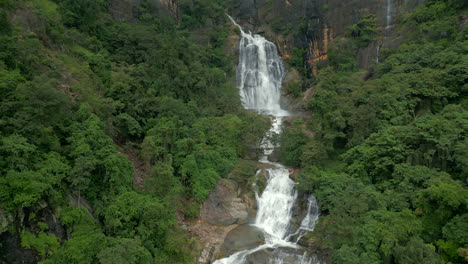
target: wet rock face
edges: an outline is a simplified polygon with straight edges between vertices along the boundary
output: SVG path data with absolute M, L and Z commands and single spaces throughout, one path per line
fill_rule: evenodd
M 200 215 L 202 219 L 212 224 L 219 225 L 223 225 L 242 224 L 247 222 L 249 211 L 248 203 L 241 198 L 238 197 L 238 185 L 235 181 L 227 179 L 221 179 L 218 183 L 215 189 L 210 194 L 202 206 Z
M 265 241 L 265 237 L 263 231 L 254 226 L 248 225 L 240 225 L 228 233 L 220 250 L 218 258 L 226 257 L 235 253 L 243 250 L 252 249 L 264 243 Z

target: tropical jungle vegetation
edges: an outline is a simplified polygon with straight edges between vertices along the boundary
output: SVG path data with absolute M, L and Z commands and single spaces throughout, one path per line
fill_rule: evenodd
M 400 48 L 383 50 L 378 62 L 368 74 L 359 69 L 355 58 L 359 47 L 365 47 L 380 35 L 374 15 L 365 16 L 357 23 L 349 27 L 347 37 L 331 43 L 328 63 L 323 65 L 316 80 L 314 95 L 306 106 L 311 115 L 310 120 L 294 122 L 282 136 L 282 159 L 287 165 L 304 168 L 298 179 L 300 188 L 317 196 L 323 215 L 312 235 L 319 246 L 332 251 L 332 262 L 341 264 L 362 263 L 466 263 L 468 259 L 468 137 L 468 93 L 468 54 L 467 29 L 460 25 L 467 10 L 466 1 L 428 1 L 402 18 L 403 22 L 398 30 L 407 32 Z M 303 132 L 304 126 L 317 134 L 312 138 Z
M 133 12 L 134 19 L 122 21 L 111 17 L 107 0 L 0 0 L 0 263 L 22 256 L 44 264 L 83 263 L 121 264 L 134 263 L 192 263 L 199 250 L 197 240 L 189 237 L 177 222 L 177 217 L 197 218 L 200 206 L 219 179 L 228 177 L 230 172 L 246 167 L 242 160 L 258 145 L 269 124 L 264 118 L 242 109 L 235 83 L 234 58 L 222 49 L 230 29 L 225 13 L 226 0 L 179 0 L 180 15 L 172 16 L 147 0 L 141 0 L 141 7 Z M 331 262 L 340 264 L 415 263 L 465 263 L 468 259 L 468 123 L 467 102 L 468 50 L 466 24 L 466 0 L 428 0 L 403 18 L 399 30 L 404 32 L 400 48 L 382 50 L 379 61 L 370 71 L 358 69 L 357 52 L 379 38 L 383 30 L 376 27 L 376 16 L 365 16 L 357 23 L 349 26 L 347 36 L 330 43 L 328 62 L 322 64 L 317 77 L 304 69 L 305 51 L 295 48 L 288 66 L 297 69 L 304 81 L 291 88 L 295 96 L 301 96 L 303 84 L 312 84 L 315 94 L 305 106 L 311 117 L 297 120 L 286 128 L 281 138 L 281 162 L 302 169 L 297 178 L 300 191 L 315 193 L 323 213 L 311 237 L 325 250 L 331 252 Z M 315 131 L 314 138 L 304 132 L 304 128 Z M 28 256 L 17 248 L 29 249 Z
M 45 264 L 60 263 L 192 263 L 197 244 L 176 223 L 176 214 L 183 212 L 188 218 L 198 216 L 199 206 L 219 179 L 226 176 L 249 150 L 246 146 L 257 144 L 269 124 L 264 119 L 242 109 L 235 85 L 232 59 L 222 51 L 222 44 L 227 35 L 228 23 L 219 1 L 182 1 L 180 22 L 158 11 L 150 1 L 144 1 L 134 22 L 117 21 L 110 16 L 108 2 L 103 0 L 1 0 L 0 5 L 0 209 L 1 220 L 0 262 L 17 257 L 13 249 L 16 245 L 33 250 L 35 259 Z M 206 39 L 197 39 L 194 31 L 204 29 Z

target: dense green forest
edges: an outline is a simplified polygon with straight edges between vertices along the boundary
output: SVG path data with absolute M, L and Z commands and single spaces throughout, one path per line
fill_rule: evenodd
M 269 125 L 265 119 L 243 109 L 235 86 L 234 59 L 222 48 L 232 28 L 224 13 L 229 0 L 179 0 L 179 13 L 175 18 L 150 1 L 143 0 L 132 21 L 117 21 L 110 14 L 108 0 L 0 0 L 0 264 L 15 259 L 51 264 L 78 263 L 124 264 L 129 263 L 193 263 L 199 248 L 196 238 L 190 238 L 177 222 L 178 217 L 197 218 L 200 206 L 219 179 L 232 176 L 229 172 L 252 170 L 242 159 L 252 155 Z M 330 43 L 328 61 L 320 65 L 320 74 L 314 77 L 305 65 L 305 51 L 295 48 L 288 66 L 298 69 L 303 80 L 289 87 L 293 96 L 301 96 L 301 85 L 312 84 L 314 96 L 305 106 L 311 117 L 297 120 L 288 126 L 281 137 L 281 161 L 291 167 L 303 168 L 297 178 L 301 191 L 315 193 L 323 212 L 315 231 L 307 236 L 332 256 L 332 262 L 337 264 L 420 263 L 466 263 L 468 256 L 468 112 L 468 47 L 466 25 L 466 0 L 429 0 L 401 18 L 401 47 L 381 51 L 379 62 L 369 71 L 359 69 L 356 57 L 358 50 L 381 38 L 384 30 L 376 27 L 376 16 L 368 15 L 349 27 L 347 36 Z M 313 138 L 303 128 L 316 132 Z
M 468 259 L 468 137 L 468 96 L 468 48 L 466 24 L 466 1 L 427 1 L 427 2 L 401 18 L 403 22 L 397 30 L 404 32 L 403 43 L 398 49 L 382 50 L 380 61 L 367 73 L 357 68 L 356 54 L 359 48 L 365 47 L 372 41 L 380 38 L 383 30 L 377 28 L 375 16 L 367 16 L 348 28 L 347 38 L 337 40 L 330 44 L 329 61 L 323 65 L 317 78 L 313 97 L 306 106 L 311 115 L 310 120 L 294 122 L 282 136 L 282 161 L 290 166 L 304 168 L 298 179 L 300 188 L 316 195 L 324 214 L 312 235 L 316 240 L 316 244 L 332 252 L 332 262 L 342 264 L 367 263 L 428 263 L 466 263 Z M 317 134 L 312 138 L 303 133 L 304 125 Z
M 0 210 L 1 220 L 0 261 L 20 261 L 28 252 L 15 252 L 16 243 L 33 252 L 31 259 L 47 264 L 58 263 L 193 263 L 197 245 L 176 223 L 176 212 L 189 218 L 197 217 L 200 204 L 219 179 L 226 176 L 251 149 L 244 147 L 258 143 L 269 124 L 263 119 L 242 109 L 234 80 L 233 60 L 221 50 L 229 25 L 219 1 L 181 1 L 181 18 L 178 22 L 165 12 L 160 12 L 148 1 L 142 1 L 136 21 L 124 22 L 113 20 L 108 11 L 108 0 L 0 0 Z M 205 38 L 200 40 L 194 32 L 203 30 Z

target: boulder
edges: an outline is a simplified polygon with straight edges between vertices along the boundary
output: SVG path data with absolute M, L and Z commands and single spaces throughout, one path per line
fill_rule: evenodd
M 227 257 L 237 252 L 244 250 L 252 249 L 256 247 L 265 243 L 265 237 L 263 231 L 258 228 L 254 226 L 248 225 L 240 225 L 229 232 L 226 237 L 220 249 L 218 256 L 222 258 Z
M 202 219 L 212 224 L 219 225 L 224 225 L 241 224 L 246 223 L 248 216 L 248 206 L 242 199 L 238 197 L 238 185 L 235 181 L 227 179 L 221 179 L 218 183 L 214 190 L 209 195 L 207 200 L 203 203 L 200 215 Z

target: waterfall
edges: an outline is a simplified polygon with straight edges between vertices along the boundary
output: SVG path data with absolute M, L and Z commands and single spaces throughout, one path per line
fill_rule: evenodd
M 286 168 L 279 166 L 267 170 L 269 177 L 266 187 L 261 197 L 257 197 L 258 205 L 258 210 L 256 218 L 255 225 L 271 235 L 271 242 L 275 242 L 275 240 L 281 240 L 285 238 L 290 228 L 290 224 L 292 216 L 292 210 L 297 197 L 297 193 L 294 188 L 295 183 L 289 178 L 289 172 Z
M 315 227 L 315 225 L 318 220 L 320 214 L 320 210 L 318 206 L 318 203 L 315 197 L 316 196 L 311 195 L 308 200 L 308 206 L 307 213 L 305 217 L 301 223 L 299 230 L 303 230 L 312 231 Z
M 386 25 L 385 29 L 387 30 L 390 29 L 392 21 L 392 0 L 387 0 L 386 9 Z
M 380 45 L 381 44 L 377 43 L 376 52 L 376 63 L 379 63 L 380 49 Z
M 308 200 L 308 206 L 306 215 L 303 219 L 300 226 L 299 227 L 296 232 L 289 235 L 287 239 L 288 240 L 295 238 L 295 243 L 299 242 L 299 241 L 307 232 L 312 231 L 314 230 L 316 222 L 317 222 L 320 215 L 320 208 L 318 207 L 318 203 L 315 197 L 316 196 L 311 195 Z
M 241 34 L 241 38 L 239 48 L 239 62 L 236 72 L 237 82 L 243 106 L 247 109 L 251 109 L 265 114 L 279 116 L 287 115 L 287 111 L 283 110 L 280 105 L 281 89 L 281 85 L 284 74 L 284 69 L 282 61 L 278 54 L 276 46 L 271 42 L 259 35 L 244 32 L 242 28 L 230 17 L 229 17 L 233 23 L 239 27 Z
M 278 146 L 270 140 L 273 135 L 281 133 L 283 118 L 289 115 L 288 111 L 282 108 L 280 104 L 281 90 L 281 83 L 284 76 L 283 64 L 275 45 L 261 36 L 245 32 L 233 19 L 229 17 L 234 24 L 239 27 L 241 33 L 239 61 L 237 68 L 237 84 L 244 107 L 265 115 L 269 115 L 272 121 L 272 125 L 262 141 L 261 145 L 263 152 L 260 162 L 268 164 L 272 167 L 267 169 L 268 180 L 265 189 L 261 195 L 256 193 L 258 209 L 255 221 L 253 225 L 261 229 L 265 235 L 265 243 L 255 248 L 237 252 L 226 258 L 215 261 L 214 264 L 232 264 L 255 263 L 248 259 L 257 252 L 268 250 L 270 257 L 262 259 L 262 263 L 273 263 L 282 264 L 284 259 L 294 260 L 294 263 L 315 264 L 323 263 L 318 257 L 303 250 L 297 244 L 298 240 L 308 231 L 312 231 L 320 213 L 315 197 L 311 196 L 308 201 L 307 212 L 298 228 L 293 228 L 292 223 L 294 206 L 297 202 L 297 192 L 295 188 L 296 183 L 289 178 L 290 174 L 287 168 L 280 164 L 269 161 L 269 157 Z M 297 238 L 292 242 L 293 237 Z

